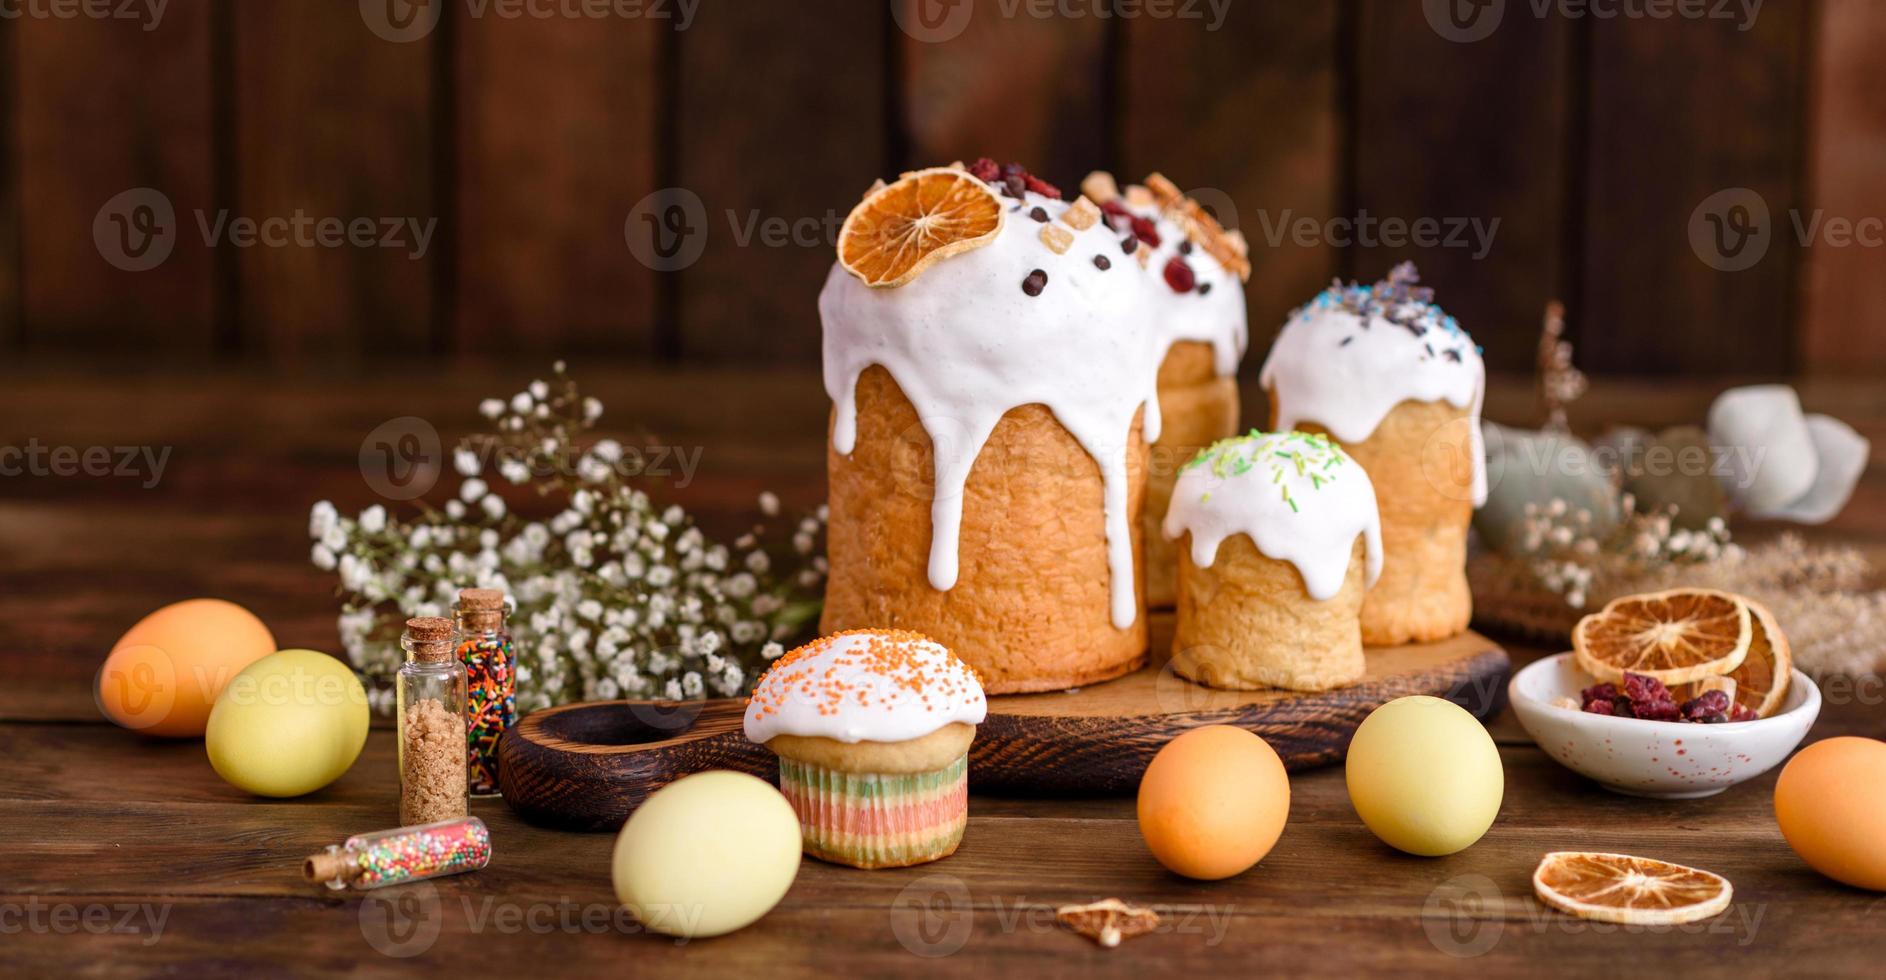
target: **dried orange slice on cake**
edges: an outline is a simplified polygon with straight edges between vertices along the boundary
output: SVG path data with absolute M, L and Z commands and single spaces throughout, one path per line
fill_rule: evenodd
M 1678 704 L 1700 695 L 1707 685 L 1717 682 L 1730 695 L 1731 701 L 1751 709 L 1759 719 L 1768 717 L 1777 711 L 1787 696 L 1792 670 L 1791 650 L 1786 637 L 1770 611 L 1759 603 L 1744 597 L 1740 600 L 1749 608 L 1751 615 L 1751 637 L 1747 655 L 1739 665 L 1715 681 L 1707 680 L 1672 688 L 1672 695 Z
M 1571 635 L 1578 665 L 1601 682 L 1621 683 L 1626 672 L 1653 678 L 1667 685 L 1684 684 L 1731 672 L 1743 663 L 1752 641 L 1752 617 L 1748 605 L 1736 596 L 1712 590 L 1679 589 L 1615 599 L 1599 612 L 1582 618 Z
M 1711 872 L 1652 859 L 1609 853 L 1587 852 L 1554 852 L 1546 854 L 1533 875 L 1534 891 L 1542 902 L 1563 912 L 1596 921 L 1630 925 L 1673 925 L 1699 921 L 1719 914 L 1727 908 L 1733 896 L 1733 886 L 1724 878 Z
M 961 168 L 932 168 L 907 173 L 895 182 L 872 191 L 852 210 L 841 228 L 838 240 L 839 261 L 843 268 L 871 287 L 890 288 L 905 285 L 939 260 L 988 244 L 1002 230 L 1005 214 L 1001 202 L 990 187 Z

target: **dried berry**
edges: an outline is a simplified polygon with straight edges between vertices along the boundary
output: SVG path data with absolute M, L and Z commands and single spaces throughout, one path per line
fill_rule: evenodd
M 967 168 L 970 174 L 987 183 L 994 184 L 1001 179 L 1001 168 L 993 159 L 986 157 L 979 158 Z
M 1590 699 L 1585 702 L 1582 709 L 1584 712 L 1605 715 L 1613 715 L 1613 705 L 1610 699 Z
M 1636 714 L 1632 704 L 1628 699 L 1620 696 L 1611 700 L 1611 714 L 1619 717 L 1634 718 Z
M 1023 174 L 1027 189 L 1039 195 L 1052 199 L 1058 200 L 1062 199 L 1062 192 L 1055 186 L 1030 174 Z
M 1163 271 L 1164 280 L 1175 292 L 1183 294 L 1192 290 L 1196 284 L 1195 273 L 1182 257 L 1174 256 L 1166 264 Z
M 1022 283 L 1022 290 L 1031 297 L 1039 296 L 1044 289 L 1047 281 L 1047 275 L 1044 270 L 1034 269 L 1026 276 Z
M 1002 175 L 1006 178 L 1011 177 L 1026 177 L 1027 171 L 1023 165 L 1017 162 L 1011 162 L 1002 166 L 1001 171 Z
M 1680 721 L 1682 717 L 1679 707 L 1671 700 L 1654 701 L 1633 702 L 1632 707 L 1635 717 L 1649 720 L 1670 721 Z
M 1189 240 L 1181 240 L 1177 246 L 1177 250 L 1180 255 L 1189 256 L 1193 250 L 1193 243 Z
M 1655 678 L 1626 672 L 1623 693 L 1634 702 L 1649 700 L 1653 701 L 1670 700 L 1671 696 L 1666 686 Z
M 1725 721 L 1730 704 L 1728 696 L 1722 690 L 1709 690 L 1682 704 L 1681 709 L 1682 717 L 1689 720 L 1703 720 L 1713 716 L 1723 716 Z
M 1129 255 L 1134 254 L 1137 250 L 1140 244 L 1137 238 L 1130 234 L 1121 241 L 1122 252 Z
M 1101 202 L 1100 207 L 1107 215 L 1124 218 L 1132 218 L 1131 214 L 1118 199 L 1108 199 Z
M 1149 219 L 1142 217 L 1134 216 L 1130 222 L 1134 235 L 1139 239 L 1154 248 L 1158 248 L 1162 242 L 1153 222 Z
M 1038 222 L 1045 223 L 1049 221 L 1049 217 L 1044 208 L 1037 206 L 1030 210 L 1029 215 Z
M 1009 196 L 1020 199 L 1024 197 L 1026 188 L 1025 178 L 1018 176 L 1009 176 L 1004 178 L 1003 187 L 1003 192 Z
M 1619 696 L 1619 692 L 1614 684 L 1608 683 L 1601 683 L 1584 689 L 1581 693 L 1581 700 L 1588 702 L 1599 699 L 1609 701 Z
M 1099 269 L 1103 271 L 1110 269 L 1111 263 L 1107 256 L 1098 254 L 1093 257 L 1093 264 Z
M 1757 712 L 1745 705 L 1738 703 L 1732 706 L 1730 717 L 1732 721 L 1737 722 L 1752 721 L 1758 718 Z

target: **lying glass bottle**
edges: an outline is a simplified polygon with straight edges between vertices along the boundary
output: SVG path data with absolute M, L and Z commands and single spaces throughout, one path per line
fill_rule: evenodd
M 331 889 L 370 889 L 483 869 L 491 858 L 489 830 L 480 818 L 466 817 L 434 823 L 358 835 L 306 859 L 303 872 L 309 881 L 324 882 Z

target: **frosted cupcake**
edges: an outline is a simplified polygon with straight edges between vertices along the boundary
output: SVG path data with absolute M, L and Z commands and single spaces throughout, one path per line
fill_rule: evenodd
M 1383 547 L 1375 490 L 1366 472 L 1323 435 L 1254 433 L 1214 444 L 1181 470 L 1164 523 L 1164 536 L 1179 541 L 1178 613 L 1172 663 L 1177 674 L 1210 686 L 1231 689 L 1280 688 L 1317 692 L 1357 682 L 1366 673 L 1360 619 L 1366 592 L 1382 571 Z
M 1458 323 L 1437 306 L 1411 263 L 1402 263 L 1374 287 L 1335 284 L 1293 314 L 1273 346 L 1260 377 L 1270 396 L 1272 429 L 1328 432 L 1368 472 L 1377 493 L 1386 557 L 1382 578 L 1369 594 L 1361 617 L 1365 642 L 1375 647 L 1437 641 L 1462 632 L 1470 622 L 1472 605 L 1465 574 L 1467 532 L 1474 508 L 1486 501 L 1486 479 L 1480 420 L 1486 373 L 1478 347 Z
M 770 748 L 780 759 L 780 787 L 801 820 L 805 853 L 820 860 L 862 868 L 902 867 L 938 860 L 954 852 L 962 839 L 967 815 L 967 749 L 986 714 L 987 701 L 977 675 L 943 646 L 917 633 L 893 630 L 854 630 L 827 636 L 783 655 L 760 679 L 746 707 L 745 737 Z

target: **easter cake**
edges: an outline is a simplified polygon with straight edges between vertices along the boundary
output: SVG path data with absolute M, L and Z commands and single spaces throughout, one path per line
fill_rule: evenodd
M 1303 691 L 1327 690 L 1360 681 L 1366 672 L 1360 623 L 1365 594 L 1382 572 L 1383 547 L 1374 489 L 1366 472 L 1323 435 L 1254 433 L 1214 444 L 1183 468 L 1164 522 L 1164 535 L 1180 543 L 1178 618 L 1171 664 L 1177 674 L 1213 687 L 1235 689 L 1277 687 Z
M 1478 348 L 1454 318 L 1433 303 L 1432 290 L 1421 287 L 1414 265 L 1404 262 L 1374 287 L 1334 284 L 1292 315 L 1273 346 L 1259 378 L 1270 396 L 1272 429 L 1326 432 L 1368 472 L 1378 499 L 1385 557 L 1381 578 L 1370 591 L 1362 609 L 1363 639 L 1371 647 L 1438 641 L 1466 630 L 1473 607 L 1465 574 L 1468 528 L 1474 508 L 1486 500 L 1487 486 L 1480 419 L 1485 387 L 1485 368 Z
M 1222 304 L 1245 269 L 1243 245 L 1182 196 L 1129 188 L 1126 194 L 1167 217 L 1157 251 L 1133 229 L 1150 220 L 1081 196 L 1073 200 L 1019 166 L 984 160 L 969 166 L 919 170 L 869 192 L 840 229 L 839 256 L 820 296 L 825 387 L 833 402 L 828 449 L 830 574 L 821 627 L 827 632 L 879 626 L 916 630 L 934 638 L 980 672 L 990 694 L 1058 690 L 1118 677 L 1144 666 L 1148 653 L 1144 561 L 1149 444 L 1163 437 L 1159 369 L 1180 339 L 1215 341 L 1209 369 L 1215 378 L 1233 370 L 1243 344 L 1241 319 L 1211 318 L 1208 330 L 1183 313 Z
M 827 636 L 785 654 L 760 678 L 747 704 L 743 722 L 746 739 L 765 745 L 778 756 L 780 788 L 801 820 L 805 853 L 821 860 L 863 868 L 902 867 L 936 860 L 955 852 L 966 826 L 968 750 L 988 706 L 976 673 L 933 640 L 908 631 L 860 629 Z

